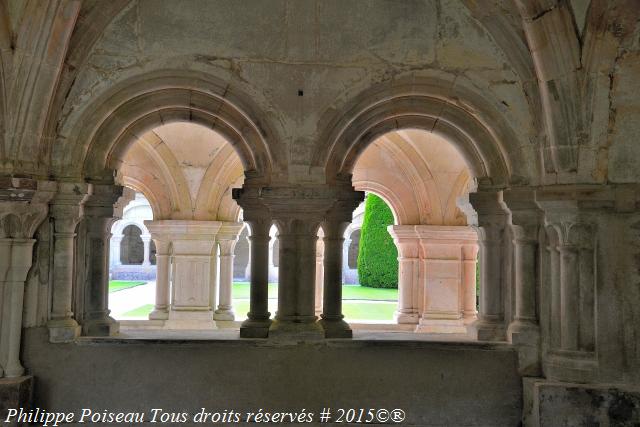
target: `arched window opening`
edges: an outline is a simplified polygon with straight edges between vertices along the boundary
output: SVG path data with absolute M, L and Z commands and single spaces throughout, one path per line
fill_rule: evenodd
M 123 237 L 121 242 L 120 255 L 120 260 L 123 265 L 141 265 L 144 260 L 144 244 L 141 237 L 142 231 L 136 225 L 127 225 L 123 231 Z
M 350 241 L 348 246 L 347 269 L 357 269 L 358 253 L 359 249 L 360 233 L 360 229 L 356 229 L 350 236 Z

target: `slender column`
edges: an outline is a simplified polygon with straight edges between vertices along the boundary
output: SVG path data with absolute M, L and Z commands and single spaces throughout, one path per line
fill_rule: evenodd
M 479 248 L 477 244 L 467 244 L 463 246 L 463 292 L 464 297 L 463 308 L 463 316 L 465 325 L 473 323 L 477 318 L 477 314 L 476 301 L 477 297 L 476 292 L 476 279 L 477 257 Z
M 325 338 L 352 338 L 352 331 L 349 325 L 343 320 L 344 316 L 342 312 L 342 285 L 344 233 L 350 222 L 351 216 L 349 210 L 345 212 L 336 212 L 323 222 L 324 238 L 324 287 L 323 310 L 320 323 L 325 331 Z
M 250 238 L 250 257 L 251 261 L 250 286 L 250 310 L 247 314 L 247 319 L 242 323 L 240 331 L 240 336 L 246 338 L 266 338 L 269 334 L 269 328 L 271 324 L 270 315 L 268 308 L 268 284 L 269 262 L 269 230 L 271 226 L 271 219 L 266 216 L 260 217 L 257 212 L 250 212 L 245 209 L 244 214 L 244 219 L 250 226 L 251 233 Z M 257 216 L 254 217 L 248 217 L 253 214 Z
M 552 350 L 557 350 L 561 348 L 561 301 L 560 276 L 560 256 L 558 248 L 558 238 L 554 227 L 547 227 L 547 233 L 550 245 L 547 248 L 549 259 L 549 264 L 550 268 L 549 275 L 550 293 L 550 345 Z
M 93 193 L 85 202 L 85 213 L 87 229 L 87 236 L 86 253 L 84 259 L 88 262 L 86 270 L 85 285 L 85 300 L 82 330 L 84 335 L 105 336 L 116 335 L 119 331 L 119 324 L 109 316 L 110 310 L 108 309 L 109 259 L 110 229 L 117 216 L 121 216 L 121 212 L 114 212 L 114 205 L 122 195 L 122 187 L 109 185 L 93 185 Z
M 503 288 L 502 278 L 503 234 L 506 222 L 506 216 L 502 202 L 502 192 L 482 192 L 469 194 L 470 202 L 478 216 L 478 234 L 480 250 L 480 291 L 478 320 L 472 325 L 476 332 L 478 340 L 501 341 L 505 339 L 504 309 Z
M 578 250 L 575 246 L 560 246 L 560 253 L 561 311 L 561 345 L 563 350 L 578 350 L 579 309 L 579 295 Z
M 111 252 L 110 263 L 112 267 L 116 267 L 121 265 L 121 254 L 120 250 L 123 237 L 122 234 L 118 236 L 112 236 L 110 243 L 110 248 Z
M 142 265 L 145 266 L 149 266 L 151 265 L 150 260 L 150 244 L 151 236 L 147 235 L 142 235 L 141 238 L 143 242 L 144 252 Z
M 74 265 L 74 239 L 76 235 L 75 230 L 78 223 L 83 215 L 83 204 L 91 189 L 90 184 L 80 183 L 59 183 L 59 191 L 51 205 L 51 215 L 54 219 L 53 287 L 52 292 L 51 318 L 47 324 L 50 343 L 73 341 L 80 333 L 80 327 L 73 317 L 72 304 Z
M 4 303 L 2 309 L 2 336 L 0 340 L 2 344 L 0 373 L 2 377 L 2 366 L 4 369 L 4 375 L 8 377 L 18 377 L 25 373 L 19 359 L 22 328 L 22 315 L 24 292 L 24 282 L 31 267 L 34 239 L 8 239 L 0 238 L 0 257 L 3 261 L 0 265 L 0 290 L 4 295 Z
M 153 311 L 149 315 L 149 320 L 166 320 L 169 316 L 170 292 L 170 285 L 169 281 L 170 273 L 170 243 L 167 237 L 160 234 L 152 233 L 153 238 L 156 246 L 156 265 L 157 269 L 156 280 L 155 306 Z
M 220 252 L 219 256 L 220 260 L 219 289 L 219 304 L 214 314 L 214 319 L 231 321 L 235 319 L 235 316 L 232 305 L 232 291 L 233 279 L 234 251 L 238 238 L 243 226 L 243 223 L 223 223 L 218 235 L 218 242 L 220 246 Z
M 419 275 L 420 271 L 419 258 L 419 242 L 415 228 L 415 226 L 407 225 L 395 225 L 388 227 L 389 232 L 393 238 L 398 251 L 398 307 L 395 316 L 397 323 L 402 324 L 418 324 L 421 310 L 420 303 L 418 297 Z
M 323 298 L 324 276 L 324 244 L 322 240 L 324 236 L 323 230 L 321 229 L 318 234 L 318 241 L 316 247 L 316 266 L 315 289 L 315 313 L 318 317 L 322 312 Z

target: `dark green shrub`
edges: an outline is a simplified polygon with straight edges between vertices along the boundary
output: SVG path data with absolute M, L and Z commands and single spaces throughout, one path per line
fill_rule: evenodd
M 392 238 L 387 230 L 387 226 L 392 225 L 394 221 L 392 211 L 381 198 L 369 193 L 365 202 L 365 211 L 360 240 L 357 262 L 359 281 L 362 286 L 378 288 L 398 288 L 398 269 L 397 250 Z

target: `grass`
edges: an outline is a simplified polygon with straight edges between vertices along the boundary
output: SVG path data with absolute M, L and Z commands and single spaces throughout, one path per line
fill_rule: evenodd
M 368 288 L 357 285 L 344 285 L 343 290 L 343 312 L 347 321 L 393 321 L 393 316 L 397 306 L 397 289 L 388 289 Z M 246 318 L 246 314 L 249 310 L 249 282 L 236 282 L 233 286 L 233 293 L 234 299 L 233 303 L 236 319 L 240 320 Z M 147 318 L 149 313 L 153 310 L 153 304 L 146 304 L 122 314 L 124 317 Z M 277 284 L 269 283 L 269 310 L 274 317 L 277 307 Z M 134 284 L 127 287 L 137 286 L 146 282 L 136 282 L 114 281 L 112 282 Z M 378 301 L 376 302 L 359 302 L 355 300 Z M 125 286 L 118 289 L 125 289 Z
M 363 300 L 374 300 L 397 301 L 398 297 L 398 289 L 372 288 L 356 285 L 344 285 L 342 289 L 343 293 L 343 299 L 348 300 L 352 299 Z
M 132 317 L 147 318 L 150 312 L 153 310 L 154 306 L 153 304 L 146 304 L 148 305 L 144 305 L 137 308 L 124 313 L 123 314 L 124 317 Z
M 393 321 L 394 313 L 398 306 L 394 303 L 369 303 L 343 302 L 343 313 L 347 321 L 363 320 L 368 321 L 372 320 L 381 321 Z
M 398 297 L 398 289 L 370 288 L 358 285 L 343 285 L 343 299 L 391 301 L 397 301 Z M 233 287 L 233 298 L 250 298 L 250 286 L 248 282 L 234 282 Z M 277 283 L 269 283 L 268 288 L 268 292 L 269 298 L 277 298 L 277 291 L 278 287 Z
M 132 288 L 138 286 L 143 285 L 147 283 L 146 281 L 131 281 L 117 280 L 113 280 L 109 282 L 109 291 L 110 293 L 119 291 L 125 289 Z

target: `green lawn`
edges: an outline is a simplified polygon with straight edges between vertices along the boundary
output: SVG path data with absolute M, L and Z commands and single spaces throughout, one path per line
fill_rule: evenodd
M 364 320 L 368 321 L 372 320 L 381 321 L 393 321 L 394 312 L 397 310 L 397 304 L 393 303 L 367 303 L 345 302 L 343 304 L 343 313 L 347 321 L 351 321 Z
M 397 289 L 386 289 L 368 288 L 357 285 L 344 285 L 343 290 L 343 313 L 348 321 L 393 321 L 393 316 L 397 306 L 396 302 L 398 293 Z M 233 305 L 237 320 L 246 318 L 246 314 L 249 310 L 249 284 L 245 282 L 236 282 L 233 286 Z M 153 304 L 146 304 L 122 314 L 126 317 L 147 318 L 149 313 L 153 310 Z M 269 287 L 269 310 L 274 317 L 277 307 L 277 284 L 271 283 Z M 146 282 L 134 282 L 114 281 L 110 283 L 125 284 L 130 286 L 122 286 L 117 289 L 123 289 L 145 283 Z M 367 300 L 380 302 L 358 302 L 353 300 Z
M 397 301 L 398 297 L 398 289 L 392 289 L 370 288 L 357 285 L 343 285 L 343 299 L 374 300 L 393 301 Z M 233 298 L 249 298 L 250 292 L 250 286 L 248 282 L 234 282 L 233 287 Z M 277 298 L 277 291 L 278 287 L 277 283 L 269 283 L 268 288 L 269 298 Z
M 142 281 L 129 281 L 117 280 L 113 280 L 109 282 L 109 293 L 114 292 L 146 284 L 148 282 Z
M 250 298 L 250 286 L 249 282 L 234 282 L 232 292 L 233 298 Z M 277 298 L 277 291 L 278 287 L 277 283 L 268 283 L 268 292 L 269 298 Z
M 150 312 L 153 310 L 154 306 L 153 304 L 148 304 L 139 307 L 135 309 L 124 313 L 123 316 L 130 317 L 132 317 L 147 318 Z

